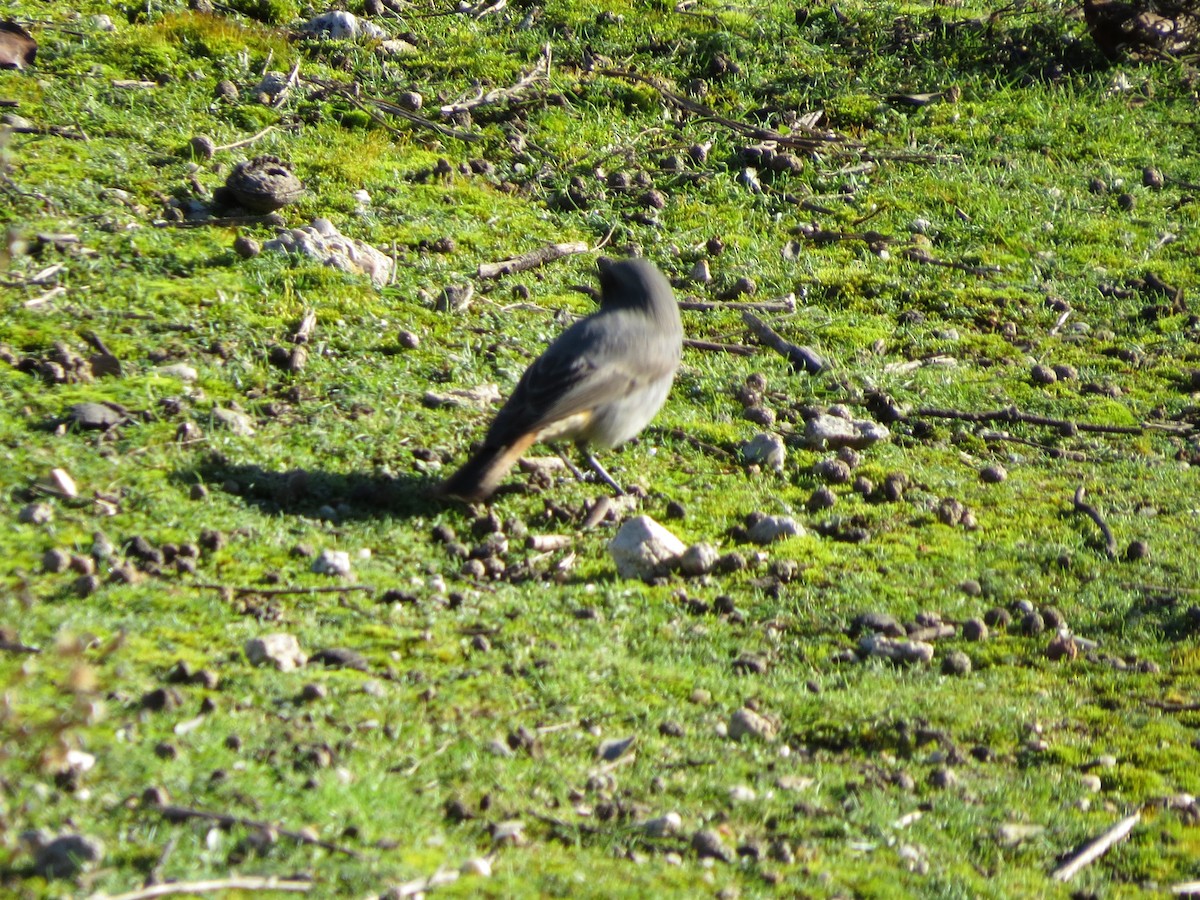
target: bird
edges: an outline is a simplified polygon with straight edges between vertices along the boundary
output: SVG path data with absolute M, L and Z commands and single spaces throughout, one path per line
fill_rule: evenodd
M 639 258 L 617 261 L 599 258 L 600 309 L 569 327 L 530 364 L 491 423 L 481 448 L 435 490 L 438 495 L 473 503 L 487 500 L 521 455 L 534 443 L 574 440 L 597 475 L 619 495 L 622 491 L 591 453 L 591 448 L 608 449 L 622 444 L 641 432 L 665 403 L 682 358 L 683 329 L 678 306 L 668 280 L 653 263 Z

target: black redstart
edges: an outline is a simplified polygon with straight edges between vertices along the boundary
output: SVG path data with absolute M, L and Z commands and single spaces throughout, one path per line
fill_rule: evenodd
M 668 281 L 654 265 L 640 258 L 616 262 L 602 258 L 598 261 L 601 289 L 600 310 L 567 328 L 525 371 L 514 390 L 489 427 L 482 448 L 438 488 L 440 494 L 472 502 L 485 500 L 520 456 L 535 442 L 573 439 L 581 446 L 611 448 L 633 438 L 649 423 L 665 401 L 681 359 L 683 334 L 678 306 Z M 587 461 L 606 482 L 620 490 L 589 452 Z

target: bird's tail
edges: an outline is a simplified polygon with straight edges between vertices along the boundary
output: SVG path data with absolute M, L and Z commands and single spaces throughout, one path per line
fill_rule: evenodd
M 509 470 L 536 439 L 536 434 L 530 433 L 510 445 L 493 446 L 485 445 L 435 490 L 438 495 L 462 500 L 468 502 L 481 502 L 491 495 Z

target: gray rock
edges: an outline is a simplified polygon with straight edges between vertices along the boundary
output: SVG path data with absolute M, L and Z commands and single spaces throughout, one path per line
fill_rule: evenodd
M 254 89 L 254 94 L 259 95 L 265 94 L 272 99 L 281 93 L 288 83 L 288 74 L 275 70 L 266 71 Z
M 212 412 L 213 420 L 236 435 L 247 436 L 253 435 L 255 431 L 252 417 L 241 411 L 219 407 L 215 407 Z
M 307 656 L 301 649 L 297 639 L 292 634 L 277 632 L 248 640 L 244 647 L 247 658 L 254 665 L 271 664 L 281 671 L 286 672 L 302 667 L 307 663 Z
M 41 525 L 53 521 L 53 509 L 49 504 L 41 503 L 31 503 L 22 507 L 18 513 L 18 522 L 25 524 Z
M 728 735 L 735 740 L 740 740 L 744 737 L 751 737 L 768 741 L 774 740 L 776 733 L 776 726 L 768 719 L 753 710 L 746 708 L 740 708 L 732 714 L 728 724 Z
M 265 242 L 261 248 L 265 251 L 284 252 L 309 256 L 322 262 L 326 265 L 353 274 L 367 275 L 376 287 L 383 287 L 391 279 L 393 263 L 390 257 L 362 241 L 344 236 L 328 220 L 316 219 L 311 225 L 279 232 L 276 238 Z
M 769 432 L 763 432 L 758 434 L 748 442 L 742 446 L 741 451 L 744 461 L 751 464 L 767 465 L 774 471 L 779 472 L 783 470 L 787 454 L 786 447 L 783 440 L 779 435 Z
M 686 550 L 685 545 L 673 534 L 648 516 L 642 515 L 626 521 L 609 544 L 609 551 L 614 560 L 620 577 L 650 579 L 665 573 L 675 566 Z
M 804 435 L 804 445 L 814 449 L 849 447 L 856 449 L 862 449 L 890 437 L 890 432 L 885 426 L 870 420 L 852 420 L 829 414 L 821 414 L 811 419 L 806 423 Z
M 127 419 L 127 415 L 116 408 L 102 403 L 84 402 L 72 406 L 66 417 L 68 422 L 80 428 L 87 429 L 107 430 L 124 423 Z
M 311 568 L 314 573 L 342 577 L 347 577 L 353 572 L 349 552 L 336 550 L 324 549 L 313 562 Z
M 733 858 L 729 849 L 725 846 L 719 833 L 711 829 L 702 829 L 695 833 L 691 841 L 691 846 L 699 858 L 711 858 L 720 860 L 724 862 L 730 862 Z
M 599 759 L 610 762 L 618 759 L 626 753 L 636 742 L 636 735 L 631 735 L 625 738 L 613 739 L 602 741 L 597 748 L 596 755 Z
M 679 560 L 679 570 L 685 577 L 697 577 L 705 575 L 712 571 L 716 564 L 719 557 L 718 551 L 710 544 L 701 542 L 689 546 Z
M 343 40 L 366 39 L 383 39 L 387 34 L 380 27 L 364 19 L 360 19 L 348 12 L 340 10 L 334 10 L 317 15 L 302 25 L 300 30 L 317 36 Z
M 161 376 L 176 378 L 186 383 L 194 382 L 198 376 L 197 370 L 192 366 L 185 363 L 176 363 L 159 367 L 155 371 Z
M 488 382 L 469 389 L 453 389 L 441 392 L 431 391 L 426 391 L 422 398 L 423 405 L 430 408 L 452 407 L 467 408 L 488 409 L 500 400 L 502 396 L 496 383 Z
M 682 818 L 679 813 L 672 811 L 658 817 L 643 822 L 641 827 L 647 836 L 654 838 L 667 837 L 678 833 L 682 827 Z
M 927 664 L 933 659 L 934 649 L 931 644 L 919 641 L 899 640 L 876 634 L 862 636 L 858 643 L 859 650 L 863 655 L 879 657 L 902 663 L 918 662 Z
M 443 289 L 435 302 L 435 311 L 442 312 L 462 313 L 469 309 L 474 293 L 474 285 L 470 281 L 448 285 Z
M 804 529 L 793 517 L 787 516 L 769 515 L 756 522 L 748 531 L 748 537 L 754 543 L 763 545 L 794 536 L 802 536 L 806 533 Z

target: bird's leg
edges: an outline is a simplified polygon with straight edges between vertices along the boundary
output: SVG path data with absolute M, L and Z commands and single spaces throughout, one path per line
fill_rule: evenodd
M 622 496 L 627 492 L 619 485 L 590 452 L 581 447 L 581 451 L 589 465 L 599 478 L 614 491 L 615 495 Z
M 586 476 L 572 460 L 566 451 L 560 445 L 555 445 L 555 450 L 565 465 L 568 469 L 578 481 L 583 482 L 586 480 Z

